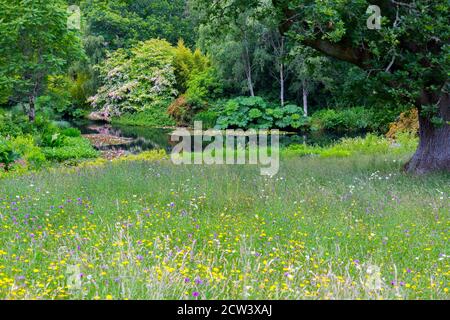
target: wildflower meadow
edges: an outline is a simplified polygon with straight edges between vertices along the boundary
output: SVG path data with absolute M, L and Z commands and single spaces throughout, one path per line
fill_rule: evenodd
M 96 166 L 52 170 L 1 180 L 0 185 L 0 298 L 7 299 L 311 299 L 449 299 L 449 258 L 450 196 L 449 175 L 413 177 L 399 172 L 403 157 L 359 155 L 347 158 L 283 157 L 279 175 L 273 178 L 261 176 L 257 167 L 247 166 L 175 166 L 166 160 L 103 162 Z
M 116 306 L 130 318 L 137 299 L 148 317 L 160 311 L 165 319 L 237 318 L 270 318 L 285 312 L 306 317 L 303 306 L 310 303 L 316 317 L 338 305 L 317 300 L 401 300 L 450 300 L 450 0 L 107 0 L 0 0 L 0 303 L 12 308 L 13 315 L 26 309 L 36 315 L 76 316 L 68 308 L 54 313 L 54 305 L 70 305 L 84 317 L 89 314 L 84 305 L 102 305 L 116 316 Z M 362 314 L 343 304 L 345 316 L 375 314 L 364 305 Z M 18 308 L 15 301 L 39 300 L 32 308 Z M 402 316 L 416 312 L 408 306 L 395 310 Z M 392 315 L 375 304 L 371 308 L 382 316 Z M 48 304 L 42 314 L 36 306 Z

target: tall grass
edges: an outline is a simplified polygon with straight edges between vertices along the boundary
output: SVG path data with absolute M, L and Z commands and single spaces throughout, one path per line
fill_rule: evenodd
M 261 177 L 257 166 L 175 166 L 166 161 L 152 162 L 144 161 L 105 163 L 98 167 L 48 171 L 0 181 L 0 298 L 17 299 L 29 298 L 46 299 L 195 299 L 409 299 L 448 299 L 450 203 L 450 176 L 445 174 L 418 178 L 402 174 L 400 169 L 407 156 L 385 154 L 376 156 L 359 154 L 345 158 L 308 158 L 288 157 L 282 161 L 280 173 L 274 178 Z M 80 280 L 81 287 L 74 285 L 73 276 Z

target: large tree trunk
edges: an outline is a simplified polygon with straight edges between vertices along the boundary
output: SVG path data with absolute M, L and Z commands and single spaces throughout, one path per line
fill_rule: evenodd
M 450 94 L 443 94 L 440 99 L 439 110 L 440 115 L 444 120 L 445 124 L 441 126 L 436 126 L 429 118 L 422 115 L 420 111 L 421 109 L 419 105 L 420 139 L 420 144 L 414 156 L 405 167 L 407 172 L 417 174 L 424 174 L 437 171 L 446 171 L 450 172 L 450 127 L 448 123 L 450 120 Z M 421 98 L 422 102 L 426 102 L 427 99 Z M 422 103 L 423 105 L 427 103 Z

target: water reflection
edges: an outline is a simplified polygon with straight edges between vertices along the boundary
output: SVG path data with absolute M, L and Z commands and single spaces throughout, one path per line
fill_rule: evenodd
M 144 151 L 153 150 L 163 150 L 170 152 L 177 143 L 171 141 L 171 134 L 175 131 L 172 129 L 168 129 L 128 126 L 108 124 L 97 122 L 82 121 L 73 124 L 80 129 L 83 135 L 87 135 L 93 142 L 97 149 L 104 151 L 123 152 L 136 154 Z M 283 133 L 280 137 L 280 146 L 288 146 L 292 144 L 302 144 L 326 146 L 331 144 L 343 137 L 343 135 L 320 132 L 306 133 Z M 205 146 L 209 143 L 205 141 Z

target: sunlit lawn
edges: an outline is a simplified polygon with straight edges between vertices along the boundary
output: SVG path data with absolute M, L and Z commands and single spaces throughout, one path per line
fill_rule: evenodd
M 169 163 L 134 162 L 113 164 L 98 168 L 52 171 L 0 181 L 0 298 L 15 299 L 31 298 L 42 299 L 300 299 L 406 298 L 448 299 L 449 277 L 450 175 L 414 178 L 399 173 L 403 159 L 382 156 L 360 157 L 340 159 L 293 158 L 282 161 L 280 174 L 273 178 L 261 177 L 256 166 L 175 166 Z

